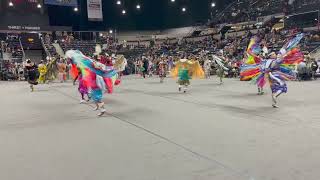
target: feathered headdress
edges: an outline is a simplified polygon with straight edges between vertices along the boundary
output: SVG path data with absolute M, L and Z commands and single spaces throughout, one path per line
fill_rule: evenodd
M 127 61 L 125 57 L 122 55 L 118 55 L 116 58 L 115 65 L 114 63 L 114 68 L 119 72 L 120 72 L 124 71 L 127 65 Z

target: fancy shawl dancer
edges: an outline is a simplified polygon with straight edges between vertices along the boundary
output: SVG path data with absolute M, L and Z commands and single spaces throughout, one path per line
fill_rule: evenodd
M 77 73 L 76 72 L 80 70 L 82 75 L 82 80 L 86 85 L 90 92 L 90 96 L 96 105 L 96 110 L 101 110 L 98 116 L 102 116 L 106 111 L 104 107 L 103 96 L 105 91 L 110 94 L 113 92 L 113 86 L 120 84 L 120 80 L 118 78 L 118 74 L 113 66 L 107 66 L 103 64 L 89 58 L 85 56 L 79 51 L 70 50 L 66 52 L 66 57 L 72 60 L 71 76 L 72 74 L 73 78 Z
M 186 93 L 189 85 L 190 85 L 190 79 L 195 78 L 204 78 L 204 73 L 199 63 L 199 61 L 193 60 L 184 59 L 180 59 L 175 65 L 175 67 L 171 72 L 171 74 L 173 78 L 177 78 L 178 76 L 179 91 L 181 91 L 183 87 L 183 92 Z
M 274 52 L 267 60 L 262 60 L 260 64 L 246 65 L 242 68 L 242 74 L 244 74 L 248 77 L 251 77 L 253 82 L 259 86 L 257 87 L 264 87 L 264 86 L 268 80 L 269 82 L 272 93 L 272 106 L 277 109 L 277 98 L 283 93 L 287 93 L 287 86 L 285 82 L 287 80 L 291 80 L 295 79 L 294 69 L 297 64 L 303 61 L 304 56 L 297 47 L 298 44 L 303 37 L 303 34 L 299 34 L 287 42 L 277 55 Z
M 253 36 L 255 37 L 251 38 L 250 42 L 246 51 L 247 55 L 247 58 L 245 62 L 244 61 L 244 65 L 257 65 L 261 63 L 263 59 L 263 58 L 259 56 L 261 54 L 262 50 L 260 46 L 260 40 L 257 36 Z M 245 72 L 245 71 L 243 68 L 244 71 L 241 70 L 240 75 L 241 80 L 251 80 L 252 78 L 252 76 L 248 76 Z M 257 84 L 258 91 L 258 95 L 264 95 L 263 86 L 259 86 L 262 84 Z M 241 66 L 244 67 L 246 66 Z

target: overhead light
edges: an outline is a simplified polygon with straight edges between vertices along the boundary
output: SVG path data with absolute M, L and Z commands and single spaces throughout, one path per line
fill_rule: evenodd
M 100 33 L 99 36 L 102 37 L 103 35 L 103 33 Z
M 126 10 L 122 10 L 122 13 L 123 15 L 126 14 Z
M 74 9 L 75 12 L 78 12 L 79 10 L 76 6 Z
M 211 4 L 211 7 L 215 7 L 216 5 L 213 1 Z
M 113 32 L 113 30 L 109 30 L 109 33 L 112 34 Z
M 119 0 L 116 2 L 117 5 L 121 5 L 121 1 Z
M 142 7 L 139 5 L 140 4 L 136 5 L 136 9 L 140 9 Z
M 186 12 L 186 8 L 184 6 L 182 9 L 182 12 Z
M 9 5 L 11 7 L 14 5 L 10 0 Z
M 171 0 L 171 2 L 175 2 L 175 0 Z
M 37 7 L 38 8 L 40 9 L 42 7 L 41 4 L 38 4 Z

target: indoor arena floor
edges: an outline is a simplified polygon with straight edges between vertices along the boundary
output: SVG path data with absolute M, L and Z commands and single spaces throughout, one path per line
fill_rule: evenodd
M 167 79 L 161 85 L 158 78 L 142 79 L 136 76 L 124 77 L 122 85 L 116 88 L 114 94 L 105 96 L 107 114 L 103 117 L 98 118 L 92 104 L 80 104 L 76 86 L 71 83 L 55 83 L 48 85 L 38 85 L 32 94 L 26 82 L 0 82 L 0 180 L 7 180 L 303 180 L 319 180 L 320 176 L 320 113 L 319 98 L 320 81 L 300 82 L 289 82 L 288 93 L 279 98 L 279 110 L 271 107 L 270 89 L 266 89 L 266 95 L 256 96 L 256 86 L 234 79 L 225 79 L 224 85 L 219 85 L 216 76 L 209 80 L 192 80 L 189 91 L 185 94 L 179 92 L 174 79 Z

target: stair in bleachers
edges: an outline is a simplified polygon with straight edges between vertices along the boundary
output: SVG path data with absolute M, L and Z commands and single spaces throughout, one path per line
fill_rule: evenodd
M 52 43 L 53 49 L 52 50 L 56 52 L 56 54 L 62 57 L 63 57 L 65 53 L 63 49 L 62 48 L 59 43 Z
M 25 50 L 25 53 L 26 59 L 31 59 L 33 62 L 40 63 L 40 60 L 43 60 L 44 58 L 43 50 Z

